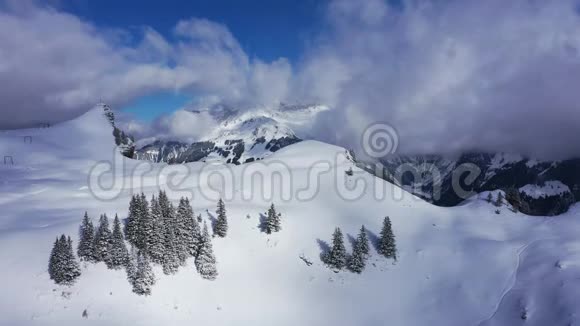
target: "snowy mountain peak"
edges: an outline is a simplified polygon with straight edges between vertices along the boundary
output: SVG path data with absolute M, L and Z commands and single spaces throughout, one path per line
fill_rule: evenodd
M 217 125 L 213 130 L 192 144 L 173 140 L 156 140 L 140 147 L 135 154 L 135 158 L 157 162 L 178 163 L 201 161 L 216 161 L 237 164 L 263 159 L 279 149 L 297 142 L 304 138 L 294 130 L 306 130 L 318 114 L 330 109 L 322 105 L 291 105 L 282 104 L 276 107 L 257 107 L 245 110 L 241 110 L 226 106 L 219 106 L 188 111 L 194 114 L 210 113 Z

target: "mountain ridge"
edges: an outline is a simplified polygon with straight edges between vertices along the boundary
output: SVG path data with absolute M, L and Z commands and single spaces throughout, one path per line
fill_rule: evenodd
M 438 206 L 455 206 L 467 199 L 458 195 L 453 186 L 454 180 L 461 183 L 462 190 L 473 193 L 481 193 L 486 191 L 503 190 L 507 195 L 507 200 L 521 211 L 529 215 L 558 215 L 567 211 L 571 205 L 580 199 L 580 159 L 572 159 L 556 161 L 542 161 L 525 157 L 519 154 L 499 153 L 477 153 L 473 152 L 461 155 L 455 160 L 436 155 L 392 156 L 381 160 L 377 163 L 365 165 L 367 171 L 392 182 L 406 190 Z M 471 182 L 465 182 L 466 173 L 459 173 L 464 167 L 469 167 L 478 174 Z M 404 166 L 406 172 L 400 173 Z
M 294 129 L 312 121 L 318 113 L 328 110 L 328 107 L 320 105 L 300 105 L 290 106 L 282 104 L 276 108 L 263 107 L 252 110 L 239 110 L 225 106 L 218 106 L 212 109 L 189 110 L 190 114 L 200 114 L 208 111 L 218 126 L 197 141 L 188 143 L 181 141 L 156 139 L 136 149 L 133 158 L 143 160 L 173 164 L 201 161 L 206 162 L 221 162 L 235 164 L 241 164 L 263 159 L 280 149 L 304 139 L 298 136 Z

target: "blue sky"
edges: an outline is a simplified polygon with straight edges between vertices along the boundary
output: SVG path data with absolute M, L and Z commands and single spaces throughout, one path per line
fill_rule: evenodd
M 313 0 L 278 0 L 274 1 L 260 0 L 232 0 L 194 1 L 172 0 L 159 1 L 143 0 L 95 0 L 68 0 L 59 3 L 60 9 L 73 14 L 102 28 L 118 28 L 139 31 L 141 26 L 150 26 L 171 41 L 171 31 L 179 20 L 192 17 L 205 18 L 226 25 L 239 42 L 250 58 L 258 58 L 267 62 L 283 57 L 287 58 L 292 64 L 300 60 L 300 56 L 313 33 L 321 28 L 323 7 L 327 1 Z M 135 114 L 138 119 L 149 122 L 162 114 L 166 114 L 183 106 L 191 99 L 188 95 L 168 92 L 153 94 L 137 99 L 122 109 Z

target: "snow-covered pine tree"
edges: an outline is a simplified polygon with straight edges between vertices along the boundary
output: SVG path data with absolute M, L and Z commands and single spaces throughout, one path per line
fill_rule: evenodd
M 64 284 L 72 284 L 81 274 L 80 266 L 74 254 L 73 244 L 71 239 L 69 235 L 66 240 L 65 260 L 64 271 L 65 271 L 64 275 L 65 279 Z
M 126 273 L 129 283 L 133 285 L 136 276 L 138 261 L 138 256 L 137 249 L 132 245 L 130 245 L 130 246 L 127 263 L 126 268 Z
M 146 252 L 147 238 L 150 233 L 150 231 L 149 204 L 146 197 L 144 193 L 141 193 L 137 200 L 137 208 L 138 216 L 136 231 L 136 244 L 137 248 L 144 251 L 144 255 Z
M 208 228 L 206 223 L 204 223 L 202 235 L 202 241 L 199 249 L 198 254 L 195 259 L 195 265 L 197 270 L 200 274 L 202 278 L 210 280 L 215 280 L 218 274 L 216 264 L 216 260 L 213 252 L 213 248 L 211 242 L 211 238 L 209 234 Z
M 486 200 L 488 203 L 491 203 L 493 199 L 492 196 L 491 192 L 489 192 L 487 197 Z
M 368 238 L 366 229 L 364 225 L 362 225 L 359 233 L 356 240 L 360 244 L 362 252 L 366 258 L 370 253 L 370 246 Z
M 190 256 L 188 247 L 193 238 L 192 234 L 188 234 L 188 220 L 191 220 L 193 217 L 193 210 L 186 199 L 182 197 L 179 202 L 176 213 L 176 227 L 174 230 L 176 242 L 176 251 L 181 265 L 185 265 L 187 258 Z
M 333 234 L 332 243 L 332 247 L 328 255 L 326 260 L 326 264 L 337 269 L 341 269 L 345 266 L 346 262 L 347 255 L 342 232 L 337 226 Z
M 109 268 L 116 269 L 127 266 L 128 260 L 128 251 L 124 241 L 123 234 L 121 230 L 121 225 L 119 219 L 117 215 L 115 215 L 113 226 L 112 239 L 110 248 L 109 253 L 109 258 L 107 261 L 107 265 Z
M 196 231 L 193 233 L 197 236 L 194 239 L 196 246 L 195 257 L 196 257 L 201 246 L 203 242 L 203 234 L 201 226 L 203 221 L 202 215 L 198 213 L 197 219 L 196 217 L 198 224 L 197 222 Z
M 58 236 L 54 243 L 50 256 L 48 270 L 50 279 L 54 280 L 57 284 L 62 282 L 62 271 L 63 249 L 60 241 Z
M 217 214 L 217 220 L 214 226 L 214 234 L 218 235 L 220 237 L 225 237 L 227 233 L 228 227 L 225 205 L 222 199 L 220 198 L 217 205 L 216 216 Z
M 55 241 L 49 261 L 49 267 L 48 269 L 50 278 L 58 284 L 62 284 L 71 285 L 80 275 L 80 267 L 74 255 L 73 250 L 72 241 L 69 236 L 68 239 L 64 234 Z
M 169 200 L 165 191 L 160 191 L 158 196 L 158 200 L 163 218 L 165 227 L 168 228 L 174 229 L 175 227 L 175 211 L 173 206 Z
M 176 273 L 180 265 L 180 261 L 176 249 L 176 242 L 174 233 L 172 228 L 164 228 L 165 236 L 164 241 L 163 264 L 162 262 L 163 270 L 164 274 L 168 275 Z
M 125 225 L 125 237 L 130 244 L 136 245 L 139 219 L 138 206 L 138 196 L 133 195 L 130 201 L 129 206 L 129 210 Z
M 151 207 L 149 219 L 151 224 L 151 232 L 147 240 L 147 250 L 150 257 L 153 262 L 157 264 L 162 264 L 163 262 L 165 235 L 162 212 L 158 200 L 153 196 L 151 200 Z
M 94 241 L 95 237 L 95 232 L 93 224 L 91 220 L 88 216 L 88 212 L 85 212 L 81 225 L 79 229 L 79 242 L 77 250 L 77 254 L 81 261 L 92 262 L 96 262 L 95 255 L 95 251 L 94 247 L 95 243 Z
M 266 233 L 270 234 L 274 232 L 279 232 L 281 229 L 281 214 L 277 212 L 273 203 L 272 203 L 267 213 L 265 229 Z
M 364 252 L 363 243 L 361 239 L 357 238 L 354 243 L 354 247 L 352 251 L 352 255 L 348 258 L 348 267 L 352 272 L 360 274 L 365 269 L 367 257 Z
M 380 235 L 379 243 L 378 248 L 378 253 L 388 258 L 392 258 L 396 260 L 397 258 L 396 253 L 397 253 L 394 233 L 393 232 L 391 222 L 388 216 L 383 219 L 383 226 Z
M 201 243 L 201 229 L 197 220 L 194 214 L 193 209 L 190 204 L 189 199 L 185 198 L 184 206 L 186 208 L 184 216 L 184 242 L 188 256 L 195 257 L 199 248 L 199 244 Z
M 109 258 L 109 250 L 112 239 L 112 235 L 110 230 L 107 216 L 104 214 L 100 216 L 99 225 L 95 234 L 95 243 L 94 247 L 95 251 L 95 259 L 97 262 L 102 261 L 106 262 Z
M 494 206 L 501 207 L 503 203 L 503 196 L 502 192 L 498 192 L 498 195 L 494 204 L 496 205 Z
M 155 284 L 155 276 L 148 258 L 146 254 L 142 253 L 137 253 L 137 265 L 133 279 L 132 283 L 133 287 L 133 292 L 140 295 L 150 295 L 152 286 Z

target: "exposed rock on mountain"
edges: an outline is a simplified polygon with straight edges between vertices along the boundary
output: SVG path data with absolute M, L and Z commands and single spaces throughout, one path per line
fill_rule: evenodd
M 156 140 L 139 148 L 135 151 L 134 158 L 156 162 L 164 162 L 172 164 L 199 161 L 209 162 L 216 161 L 234 164 L 240 164 L 262 159 L 282 148 L 298 142 L 302 139 L 295 133 L 294 128 L 300 129 L 312 121 L 317 114 L 329 109 L 325 106 L 313 105 L 290 105 L 281 104 L 278 108 L 260 108 L 247 111 L 242 111 L 226 106 L 219 106 L 209 109 L 189 111 L 192 115 L 201 114 L 207 111 L 217 123 L 218 127 L 212 132 L 198 141 L 191 143 L 176 141 Z
M 525 158 L 519 155 L 500 153 L 495 154 L 471 153 L 462 155 L 456 160 L 450 160 L 436 155 L 426 156 L 396 156 L 381 160 L 380 165 L 364 165 L 367 170 L 399 185 L 406 190 L 437 205 L 444 206 L 454 206 L 462 202 L 471 194 L 500 189 L 505 191 L 508 195 L 506 199 L 521 211 L 531 215 L 557 215 L 567 211 L 570 206 L 580 199 L 580 158 L 562 161 L 541 161 Z

